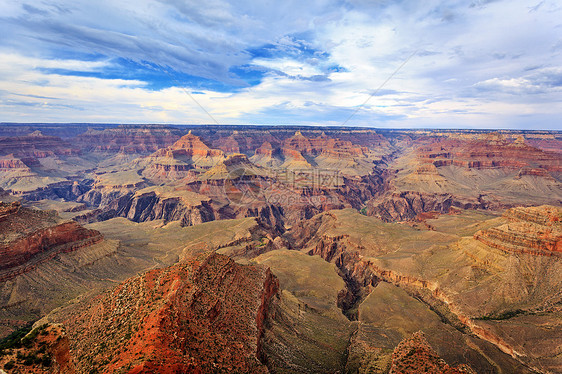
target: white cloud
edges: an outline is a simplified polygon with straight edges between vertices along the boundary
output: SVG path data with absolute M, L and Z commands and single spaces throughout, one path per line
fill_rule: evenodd
M 419 51 L 385 86 L 381 94 L 371 98 L 347 125 L 438 126 L 522 126 L 524 116 L 530 125 L 539 121 L 543 127 L 562 125 L 551 121 L 560 116 L 562 56 L 559 51 L 561 10 L 554 1 L 547 1 L 535 10 L 529 11 L 535 3 L 524 0 L 467 3 L 461 0 L 401 1 L 349 1 L 345 4 L 330 1 L 284 2 L 275 6 L 253 1 L 228 2 L 221 0 L 203 3 L 188 1 L 150 1 L 100 2 L 55 0 L 29 5 L 37 8 L 25 12 L 22 7 L 0 0 L 0 11 L 5 10 L 3 24 L 0 28 L 0 120 L 11 121 L 25 120 L 207 123 L 212 122 L 180 87 L 175 87 L 154 91 L 143 80 L 111 79 L 50 74 L 40 69 L 61 69 L 84 72 L 97 72 L 112 68 L 114 59 L 118 57 L 168 66 L 181 72 L 239 86 L 237 90 L 227 93 L 190 86 L 186 90 L 204 92 L 192 96 L 222 123 L 245 123 L 259 119 L 263 124 L 289 113 L 291 122 L 316 123 L 327 121 L 334 124 L 341 123 L 378 88 L 413 51 Z M 257 86 L 240 89 L 241 83 L 229 70 L 236 65 L 253 65 L 287 74 L 267 74 Z M 79 53 L 96 53 L 105 56 L 101 61 L 82 61 L 77 58 L 63 58 L 57 55 L 59 49 Z M 276 45 L 281 55 L 253 58 L 249 51 L 269 43 Z M 294 51 L 302 47 L 295 39 L 300 32 L 307 47 L 323 52 L 322 56 L 295 56 Z M 330 80 L 311 79 L 322 76 Z

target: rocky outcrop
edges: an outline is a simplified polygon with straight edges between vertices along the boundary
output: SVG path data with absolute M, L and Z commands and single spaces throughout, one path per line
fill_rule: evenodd
M 53 199 L 51 200 L 63 199 L 67 201 L 75 201 L 79 198 L 81 202 L 85 202 L 88 200 L 82 200 L 82 196 L 88 192 L 92 187 L 92 180 L 86 179 L 78 181 L 63 181 L 50 184 L 47 186 L 38 188 L 32 191 L 12 191 L 12 194 L 19 196 L 23 196 L 26 200 L 35 201 L 46 199 Z
M 279 143 L 278 139 L 272 135 L 269 131 L 257 131 L 247 130 L 243 131 L 235 130 L 229 136 L 213 137 L 210 139 L 213 147 L 221 150 L 226 154 L 240 153 L 251 154 L 265 142 L 277 144 Z
M 74 147 L 69 143 L 58 137 L 52 136 L 45 136 L 37 131 L 27 136 L 0 137 L 0 155 L 8 155 L 12 154 L 15 157 L 20 158 L 24 157 L 29 159 L 30 163 L 34 159 L 58 155 L 76 155 L 80 154 L 80 150 Z
M 30 329 L 32 330 L 24 336 L 19 338 L 11 339 L 7 344 L 11 346 L 8 352 L 4 351 L 0 356 L 0 367 L 12 370 L 9 372 L 18 373 L 41 373 L 46 372 L 56 374 L 74 374 L 75 370 L 70 360 L 69 341 L 62 326 L 58 325 L 53 325 L 45 324 L 31 327 L 24 327 L 18 331 L 23 334 Z M 1 369 L 0 373 L 5 373 Z
M 149 154 L 154 152 L 161 148 L 167 147 L 171 145 L 179 139 L 181 135 L 181 131 L 177 129 L 160 126 L 122 126 L 114 128 L 109 128 L 101 130 L 89 129 L 84 133 L 76 137 L 76 143 L 83 149 L 90 152 L 102 152 L 132 154 Z
M 135 222 L 142 222 L 151 220 L 162 219 L 165 221 L 175 221 L 180 220 L 183 226 L 190 226 L 201 223 L 211 221 L 215 219 L 213 208 L 211 207 L 209 199 L 189 202 L 179 197 L 172 197 L 160 196 L 154 192 L 138 193 L 133 196 L 129 204 L 122 211 L 118 212 L 118 216 L 123 216 Z
M 13 155 L 10 155 L 6 157 L 0 157 L 0 169 L 21 169 L 29 171 L 29 167 L 21 160 L 17 158 L 14 158 Z
M 190 132 L 181 138 L 171 146 L 158 150 L 142 162 L 146 165 L 142 175 L 151 180 L 158 182 L 167 182 L 171 180 L 175 180 L 198 175 L 193 173 L 192 169 L 209 169 L 225 159 L 223 150 L 209 148 L 200 138 L 194 135 Z
M 432 212 L 443 213 L 447 213 L 454 207 L 464 209 L 486 209 L 491 207 L 492 203 L 488 201 L 482 196 L 477 199 L 461 198 L 455 197 L 449 194 L 431 194 L 414 191 L 403 191 L 390 193 L 374 199 L 367 203 L 366 214 L 371 216 L 375 216 L 386 222 L 403 221 L 407 221 L 416 220 L 423 213 Z
M 541 207 L 521 208 L 515 208 L 508 210 L 504 213 L 504 217 L 510 221 L 506 224 L 484 230 L 481 230 L 474 234 L 475 239 L 491 247 L 499 249 L 507 253 L 525 253 L 535 255 L 558 256 L 562 256 L 562 208 L 551 206 L 539 206 Z
M 124 369 L 133 372 L 238 372 L 267 373 L 267 368 L 260 361 L 262 336 L 270 302 L 278 291 L 278 281 L 268 269 L 258 266 L 242 266 L 225 256 L 209 253 L 168 268 L 152 270 L 143 275 L 128 280 L 105 294 L 58 312 L 48 318 L 64 323 L 69 337 L 73 359 L 78 373 L 86 373 L 94 369 L 108 373 L 119 372 Z
M 3 239 L 0 243 L 0 281 L 4 281 L 30 271 L 40 264 L 48 261 L 61 253 L 72 252 L 103 241 L 103 237 L 98 231 L 86 229 L 73 221 L 63 222 L 52 212 L 43 212 L 21 207 L 18 202 L 10 204 L 0 203 L 0 231 Z
M 538 168 L 557 173 L 562 172 L 562 157 L 559 153 L 549 152 L 530 146 L 520 139 L 512 142 L 500 134 L 486 134 L 477 139 L 466 139 L 450 138 L 420 147 L 417 151 L 419 159 L 427 163 L 432 163 L 438 167 L 453 165 L 470 169 L 486 169 L 497 168 L 518 170 L 524 168 Z
M 392 362 L 390 370 L 390 374 L 405 374 L 424 373 L 447 374 L 476 374 L 476 372 L 467 365 L 461 365 L 457 367 L 452 367 L 442 360 L 429 344 L 424 336 L 423 332 L 420 331 L 415 333 L 409 338 L 403 340 L 395 349 L 392 355 Z
M 170 147 L 158 150 L 153 156 L 158 157 L 178 158 L 182 156 L 200 158 L 215 157 L 220 158 L 224 158 L 224 153 L 220 150 L 209 148 L 198 136 L 193 135 L 191 131 L 188 134 L 183 136 Z

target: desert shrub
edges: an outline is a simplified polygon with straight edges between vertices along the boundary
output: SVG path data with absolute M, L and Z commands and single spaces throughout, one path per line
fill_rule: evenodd
M 10 361 L 8 362 L 4 365 L 4 369 L 9 370 L 13 369 L 15 365 L 15 362 L 14 361 Z

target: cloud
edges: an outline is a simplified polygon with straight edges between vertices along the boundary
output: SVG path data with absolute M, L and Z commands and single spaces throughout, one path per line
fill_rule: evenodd
M 210 123 L 210 118 L 189 98 L 188 92 L 221 123 L 283 123 L 343 123 L 416 50 L 415 56 L 349 121 L 348 125 L 417 127 L 523 126 L 562 127 L 554 118 L 560 115 L 562 56 L 558 29 L 562 11 L 554 0 L 530 3 L 525 0 L 475 0 L 469 3 L 460 0 L 398 1 L 335 0 L 287 1 L 272 6 L 266 2 L 213 0 L 204 3 L 190 0 L 126 1 L 47 0 L 40 2 L 10 2 L 0 0 L 0 112 L 4 121 L 32 120 L 75 121 Z
M 493 91 L 515 95 L 545 94 L 550 92 L 555 93 L 562 93 L 562 68 L 544 68 L 542 69 L 531 69 L 532 73 L 522 77 L 501 79 L 497 77 L 476 83 L 474 86 L 478 89 L 486 91 Z

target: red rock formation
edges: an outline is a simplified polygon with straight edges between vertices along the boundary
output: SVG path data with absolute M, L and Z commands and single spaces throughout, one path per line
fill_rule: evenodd
M 29 167 L 21 160 L 17 158 L 14 158 L 13 155 L 10 155 L 6 157 L 0 157 L 0 169 L 16 169 L 29 170 Z M 35 164 L 34 161 L 33 164 Z
M 426 146 L 419 147 L 417 151 L 419 159 L 427 163 L 432 163 L 438 167 L 452 165 L 461 167 L 478 169 L 501 168 L 518 170 L 522 168 L 542 169 L 554 172 L 562 172 L 562 154 L 549 152 L 527 145 L 524 141 L 518 140 L 511 142 L 497 134 L 488 134 L 478 139 L 454 139 L 450 138 L 432 143 Z
M 182 137 L 171 146 L 167 148 L 157 151 L 153 156 L 176 158 L 179 156 L 187 156 L 191 157 L 195 156 L 204 157 L 224 157 L 224 153 L 220 150 L 209 148 L 206 144 L 202 142 L 200 138 L 194 135 L 190 131 L 188 134 Z
M 364 155 L 364 151 L 361 147 L 355 146 L 349 141 L 331 138 L 323 134 L 315 138 L 308 138 L 302 135 L 301 131 L 297 131 L 294 136 L 285 140 L 283 144 L 283 153 L 289 156 L 291 151 L 296 153 L 296 151 L 303 155 L 320 156 L 320 155 L 338 158 L 360 157 Z
M 256 266 L 242 266 L 225 256 L 211 253 L 165 269 L 152 270 L 143 275 L 128 280 L 113 290 L 77 306 L 68 308 L 53 317 L 64 323 L 69 335 L 74 360 L 78 372 L 88 372 L 93 369 L 106 373 L 125 372 L 129 373 L 226 372 L 241 372 L 266 373 L 267 369 L 259 360 L 265 320 L 270 302 L 278 290 L 278 282 L 268 269 Z
M 158 182 L 163 182 L 196 176 L 191 169 L 207 169 L 213 166 L 225 158 L 223 150 L 217 149 L 211 149 L 198 137 L 194 135 L 190 132 L 181 138 L 170 147 L 160 149 L 151 155 L 147 160 L 148 164 L 146 168 L 143 172 L 143 176 L 151 180 Z
M 487 208 L 492 204 L 481 198 L 477 199 L 461 198 L 453 196 L 449 194 L 432 194 L 412 191 L 390 193 L 367 202 L 366 215 L 375 216 L 386 222 L 403 221 L 411 221 L 423 217 L 422 213 L 448 213 L 452 207 L 467 209 Z
M 457 367 L 451 367 L 442 359 L 438 355 L 429 344 L 421 331 L 413 334 L 411 337 L 404 340 L 396 347 L 392 355 L 392 362 L 390 370 L 390 374 L 415 374 L 422 373 L 445 374 L 465 374 L 469 373 L 476 374 L 468 365 L 461 365 Z
M 269 142 L 264 142 L 260 147 L 255 150 L 255 155 L 260 155 L 265 156 L 272 157 L 273 155 L 274 150 L 271 143 Z
M 0 203 L 0 231 L 3 239 L 0 243 L 0 281 L 4 281 L 29 271 L 41 263 L 48 261 L 60 253 L 71 252 L 96 243 L 104 239 L 98 231 L 85 229 L 74 221 L 63 222 L 55 216 L 53 212 L 43 212 L 21 207 L 18 202 L 10 204 Z
M 156 126 L 141 126 L 137 127 L 123 126 L 101 130 L 96 130 L 90 129 L 86 132 L 76 137 L 76 142 L 84 150 L 97 152 L 110 152 L 115 153 L 119 152 L 127 154 L 148 154 L 156 151 L 161 148 L 167 147 L 171 145 L 180 138 L 180 130 Z
M 69 341 L 64 331 L 60 325 L 42 325 L 35 328 L 25 337 L 20 340 L 26 343 L 17 347 L 14 347 L 0 356 L 0 367 L 5 368 L 9 366 L 8 361 L 13 365 L 11 373 L 48 373 L 75 374 L 75 369 L 70 360 Z
M 526 253 L 536 255 L 558 256 L 562 255 L 562 208 L 550 206 L 540 206 L 542 207 L 522 208 L 514 208 L 506 211 L 504 215 L 510 222 L 497 227 L 481 230 L 474 234 L 474 238 L 487 245 L 509 253 Z
M 211 137 L 210 139 L 213 147 L 223 150 L 226 154 L 237 153 L 253 153 L 259 146 L 265 142 L 269 142 L 273 144 L 278 144 L 278 140 L 268 131 L 262 131 L 248 130 L 242 131 L 234 130 L 231 135 L 224 137 Z
M 562 138 L 555 138 L 552 136 L 548 138 L 534 138 L 526 140 L 527 143 L 532 146 L 541 149 L 545 151 L 551 152 L 562 153 Z
M 11 154 L 15 157 L 19 158 L 26 157 L 31 159 L 36 158 L 43 158 L 56 155 L 75 155 L 80 153 L 79 149 L 73 147 L 67 142 L 58 137 L 50 136 L 44 136 L 38 132 L 32 134 L 27 136 L 7 137 L 0 137 L 0 155 L 7 155 Z

